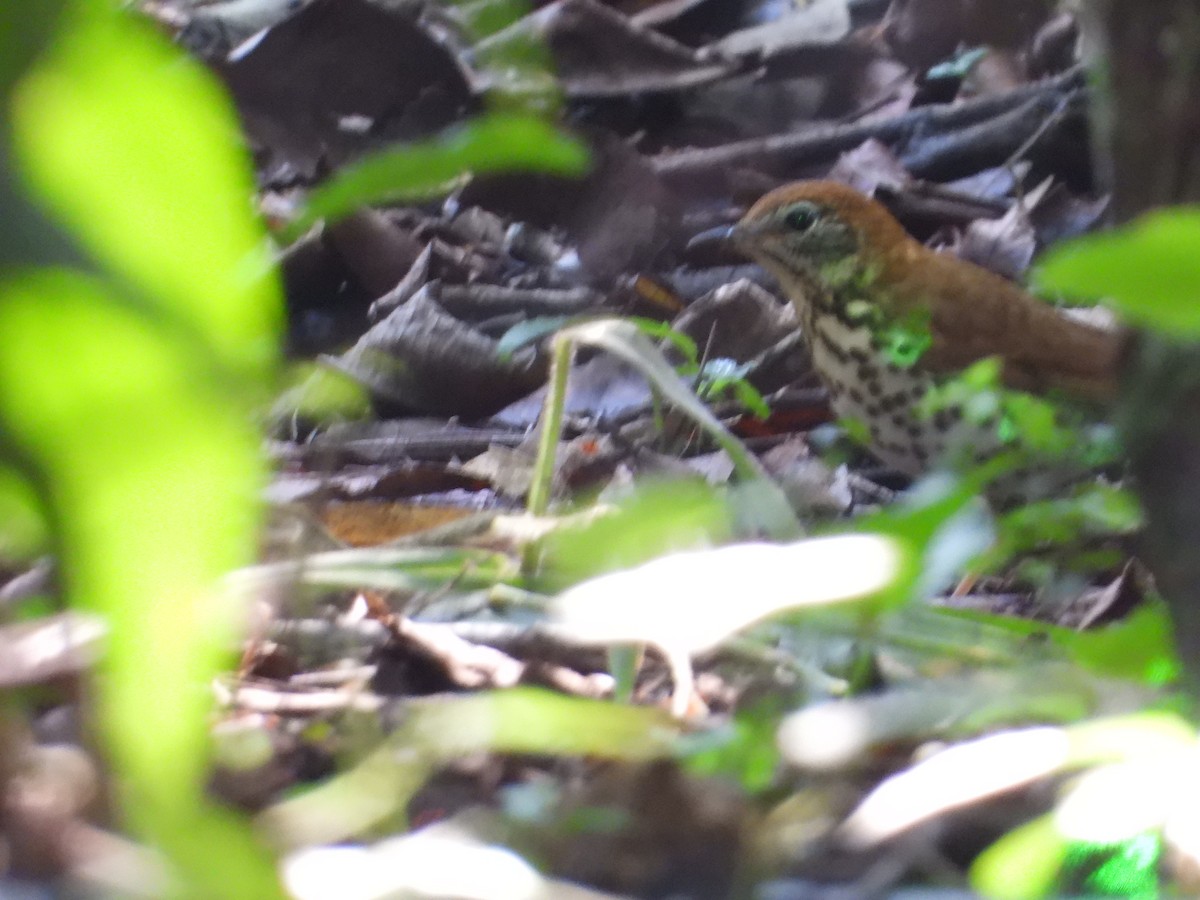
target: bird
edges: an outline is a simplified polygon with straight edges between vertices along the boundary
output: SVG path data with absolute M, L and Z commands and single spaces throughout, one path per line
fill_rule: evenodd
M 957 452 L 978 463 L 1006 448 L 994 421 L 972 421 L 954 404 L 932 411 L 926 402 L 929 392 L 977 361 L 997 357 L 1002 385 L 1020 392 L 1072 397 L 1085 403 L 1105 403 L 1115 397 L 1127 333 L 1089 323 L 1035 297 L 1014 282 L 948 253 L 935 252 L 912 237 L 883 205 L 847 185 L 829 180 L 798 181 L 772 190 L 755 203 L 737 223 L 715 235 L 769 271 L 797 311 L 814 369 L 828 391 L 834 413 L 843 420 L 856 420 L 864 426 L 869 450 L 884 464 L 912 478 L 925 474 Z

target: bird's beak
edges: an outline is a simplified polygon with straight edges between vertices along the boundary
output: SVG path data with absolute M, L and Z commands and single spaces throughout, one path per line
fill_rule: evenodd
M 694 250 L 698 247 L 710 248 L 731 247 L 743 254 L 748 253 L 759 244 L 768 230 L 761 221 L 749 222 L 744 220 L 735 222 L 729 226 L 722 226 L 718 228 L 710 228 L 705 232 L 698 234 L 688 242 L 688 250 Z
M 692 251 L 697 249 L 720 248 L 732 248 L 743 249 L 752 232 L 743 222 L 727 226 L 722 226 L 706 230 L 694 236 L 687 244 L 687 250 Z
M 735 223 L 730 226 L 721 226 L 717 228 L 711 228 L 697 235 L 688 242 L 688 250 L 705 250 L 723 248 L 737 245 L 737 232 L 738 228 Z

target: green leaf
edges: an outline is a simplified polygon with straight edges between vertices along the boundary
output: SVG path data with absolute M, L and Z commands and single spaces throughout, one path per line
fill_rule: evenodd
M 1050 629 L 1048 634 L 1055 643 L 1063 647 L 1076 663 L 1104 676 L 1135 680 L 1148 685 L 1163 686 L 1173 683 L 1183 670 L 1176 652 L 1170 615 L 1164 604 L 1159 601 L 1141 606 L 1125 619 L 1102 627 L 1081 632 L 1070 629 Z
M 991 568 L 1018 554 L 1038 547 L 1078 545 L 1083 539 L 1134 533 L 1142 524 L 1141 509 L 1136 496 L 1126 489 L 1102 483 L 1086 483 L 1078 486 L 1071 495 L 1056 499 L 1040 500 L 1019 506 L 1005 513 L 999 520 L 999 540 L 986 567 Z
M 733 384 L 734 393 L 739 403 L 757 418 L 764 420 L 770 416 L 770 408 L 760 392 L 746 380 L 739 380 Z
M 767 789 L 774 780 L 780 764 L 780 753 L 776 743 L 776 731 L 787 701 L 783 696 L 771 695 L 736 713 L 732 719 L 712 730 L 703 731 L 683 737 L 681 750 L 687 769 L 697 775 L 709 777 L 734 778 L 749 793 L 758 793 Z
M 1160 871 L 1165 848 L 1162 834 L 1156 830 L 1149 830 L 1114 844 L 1081 844 L 1072 845 L 1066 868 L 1070 875 L 1078 870 L 1087 889 L 1100 896 L 1109 897 L 1139 898 L 1146 900 L 1161 897 Z M 1105 812 L 1111 817 L 1113 806 L 1105 807 Z
M 462 18 L 463 26 L 474 41 L 478 41 L 511 26 L 530 13 L 530 3 L 526 0 L 484 0 L 484 2 L 462 2 L 462 0 L 452 0 L 451 4 Z M 545 54 L 545 45 L 537 45 L 542 47 L 544 58 Z
M 905 556 L 906 566 L 879 604 L 883 608 L 899 607 L 918 596 L 929 596 L 941 589 L 986 549 L 994 538 L 994 526 L 988 511 L 978 500 L 982 485 L 986 482 L 988 472 L 981 470 L 969 476 L 958 478 L 938 472 L 921 480 L 896 504 L 879 512 L 859 518 L 859 531 L 895 537 L 911 551 Z
M 931 80 L 944 79 L 961 79 L 966 77 L 974 68 L 989 52 L 987 48 L 979 47 L 960 52 L 954 57 L 930 68 L 926 74 L 926 78 Z
M 29 481 L 15 468 L 0 463 L 0 526 L 0 564 L 31 559 L 39 553 L 46 552 L 49 546 L 49 531 L 40 500 Z
M 680 378 L 663 355 L 636 326 L 624 320 L 602 319 L 567 328 L 559 333 L 558 340 L 602 348 L 641 372 L 659 393 L 700 426 L 730 457 L 740 479 L 760 486 L 755 510 L 756 524 L 763 533 L 782 538 L 794 536 L 800 528 L 795 515 L 782 492 L 768 477 L 755 457 L 723 425 Z
M 914 310 L 901 317 L 889 321 L 873 330 L 878 338 L 883 341 L 883 350 L 893 363 L 902 368 L 912 368 L 932 344 L 933 340 L 928 311 Z
M 10 1 L 0 4 L 0 98 L 6 98 L 10 87 L 15 83 L 25 67 L 33 61 L 52 35 L 58 23 L 61 12 L 66 5 L 65 0 L 46 0 L 42 3 Z
M 700 480 L 679 481 L 639 483 L 629 495 L 618 500 L 611 510 L 601 515 L 590 515 L 573 520 L 550 533 L 542 543 L 542 557 L 537 589 L 552 592 L 604 572 L 633 566 L 672 551 L 722 543 L 732 538 L 732 514 L 722 492 Z
M 551 334 L 572 323 L 584 320 L 570 316 L 536 316 L 518 323 L 507 330 L 498 341 L 496 351 L 501 358 L 508 359 L 519 349 Z
M 286 423 L 296 418 L 325 425 L 335 422 L 367 418 L 371 412 L 370 400 L 366 390 L 361 384 L 342 372 L 314 362 L 301 362 L 293 365 L 286 378 L 293 385 L 278 397 L 271 409 L 271 419 L 276 422 Z
M 528 687 L 458 696 L 449 695 L 407 702 L 401 727 L 353 769 L 301 795 L 275 805 L 260 816 L 260 824 L 285 848 L 339 841 L 360 833 L 402 810 L 438 764 L 481 752 L 594 757 L 642 762 L 669 756 L 679 727 L 659 710 L 564 696 Z
M 1061 868 L 1067 857 L 1069 843 L 1054 826 L 1053 817 L 1046 815 L 1013 830 L 994 843 L 977 858 L 970 868 L 971 886 L 982 895 L 997 900 L 1035 900 L 1050 895 L 1056 885 Z
M 221 574 L 248 561 L 256 544 L 258 515 L 252 502 L 265 480 L 256 436 L 246 408 L 232 401 L 221 380 L 195 376 L 213 368 L 194 341 L 164 331 L 102 282 L 64 271 L 34 271 L 0 283 L 0 425 L 22 458 L 37 470 L 56 529 L 65 590 L 72 605 L 102 614 L 110 628 L 97 701 L 108 755 L 125 790 L 122 806 L 139 830 L 153 837 L 209 896 L 270 897 L 278 893 L 273 874 L 247 833 L 209 807 L 205 799 L 210 701 L 205 685 L 227 663 L 237 617 L 215 588 Z
M 311 194 L 305 211 L 289 226 L 288 234 L 298 236 L 321 218 L 337 218 L 365 204 L 428 198 L 448 192 L 455 180 L 466 174 L 501 171 L 530 170 L 570 176 L 583 174 L 588 164 L 588 154 L 579 142 L 566 137 L 542 120 L 531 116 L 493 114 L 429 141 L 374 154 L 342 170 Z
M 647 336 L 666 341 L 673 345 L 676 350 L 684 356 L 689 366 L 699 367 L 699 352 L 695 341 L 689 336 L 671 327 L 669 323 L 643 317 L 630 317 L 626 320 L 633 324 Z
M 1035 283 L 1042 292 L 1057 292 L 1070 296 L 1111 300 L 1131 323 L 1144 325 L 1169 335 L 1183 338 L 1200 334 L 1200 209 L 1189 207 L 1161 211 L 1144 216 L 1127 227 L 1109 233 L 1087 237 L 1062 245 L 1051 252 L 1038 268 Z
M 265 479 L 252 407 L 276 361 L 282 304 L 263 229 L 252 210 L 253 184 L 233 108 L 212 76 L 145 23 L 105 3 L 79 3 L 63 21 L 57 38 L 13 93 L 10 157 L 28 192 L 114 277 L 104 280 L 62 270 L 9 269 L 0 289 L 0 422 L 11 456 L 36 484 L 54 526 L 67 600 L 104 616 L 110 633 L 98 683 L 97 720 L 130 823 L 167 854 L 182 882 L 171 887 L 205 896 L 269 897 L 279 895 L 278 878 L 243 822 L 207 803 L 209 696 L 206 685 L 227 663 L 241 615 L 217 588 L 221 574 L 252 559 L 258 540 L 258 494 Z M 44 229 L 13 254 L 10 234 L 3 235 L 10 260 L 45 260 L 44 244 L 62 236 Z M 35 16 L 27 3 L 13 8 Z
M 280 291 L 269 264 L 263 230 L 251 212 L 253 182 L 232 106 L 213 77 L 198 63 L 184 56 L 146 23 L 110 11 L 102 4 L 82 4 L 47 54 L 14 92 L 13 148 L 20 171 L 57 217 L 97 259 L 143 291 L 123 299 L 145 305 L 146 313 L 216 349 L 219 363 L 260 378 L 275 361 L 281 312 Z

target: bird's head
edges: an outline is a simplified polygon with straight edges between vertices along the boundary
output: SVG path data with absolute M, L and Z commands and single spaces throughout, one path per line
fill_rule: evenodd
M 847 185 L 827 181 L 808 181 L 782 187 L 763 196 L 725 235 L 737 248 L 773 273 L 785 286 L 796 280 L 834 290 L 852 281 L 871 282 L 890 268 L 897 251 L 902 251 L 912 243 L 898 222 L 880 205 Z

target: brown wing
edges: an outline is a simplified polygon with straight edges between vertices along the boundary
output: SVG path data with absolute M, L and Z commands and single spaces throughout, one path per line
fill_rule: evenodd
M 932 345 L 922 358 L 922 364 L 936 371 L 956 371 L 990 355 L 1002 357 L 1004 381 L 1015 389 L 1036 392 L 1058 389 L 1081 398 L 1103 401 L 1115 396 L 1119 363 L 1129 334 L 1122 329 L 1105 329 L 1074 318 L 1035 298 L 999 276 L 956 258 L 926 251 L 920 267 L 920 290 L 909 280 L 900 290 L 931 310 Z

